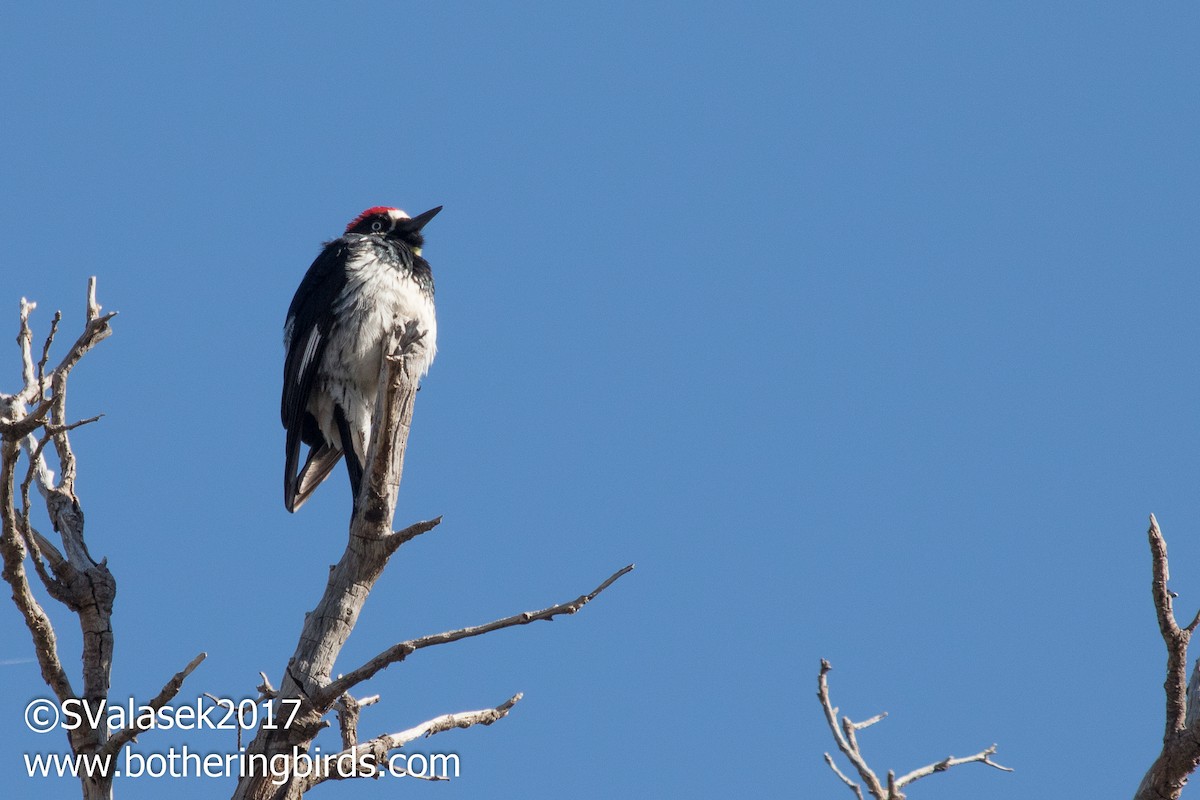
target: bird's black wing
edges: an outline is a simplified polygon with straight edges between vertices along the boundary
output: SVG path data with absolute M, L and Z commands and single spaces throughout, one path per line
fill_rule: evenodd
M 289 307 L 285 328 L 287 332 L 281 408 L 281 419 L 286 432 L 285 487 L 285 505 L 290 512 L 295 510 L 299 479 L 298 470 L 300 447 L 309 416 L 307 406 L 318 368 L 328 341 L 334 318 L 334 302 L 347 283 L 345 266 L 349 247 L 343 238 L 326 244 L 305 275 Z

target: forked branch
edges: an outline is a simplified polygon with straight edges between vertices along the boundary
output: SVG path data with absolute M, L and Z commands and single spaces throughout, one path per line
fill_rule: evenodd
M 1006 772 L 1013 770 L 990 759 L 996 751 L 996 744 L 971 756 L 958 758 L 952 756 L 914 770 L 897 779 L 893 770 L 887 773 L 886 787 L 867 762 L 858 745 L 856 732 L 879 722 L 887 716 L 886 711 L 865 721 L 856 723 L 848 717 L 842 717 L 840 727 L 837 719 L 838 709 L 831 704 L 827 676 L 831 669 L 830 663 L 822 658 L 818 681 L 818 698 L 822 706 L 827 722 L 838 748 L 849 761 L 866 787 L 867 791 L 874 800 L 902 800 L 905 796 L 900 790 L 917 780 L 962 764 L 978 762 Z M 825 760 L 835 774 L 860 800 L 864 798 L 862 788 L 839 769 L 830 753 L 824 753 Z
M 46 369 L 62 315 L 56 312 L 36 361 L 29 316 L 37 305 L 21 299 L 17 342 L 20 353 L 22 384 L 17 393 L 0 395 L 0 556 L 3 560 L 3 577 L 11 589 L 14 602 L 28 627 L 43 679 L 60 702 L 79 700 L 90 713 L 67 735 L 73 755 L 114 756 L 142 730 L 135 725 L 110 736 L 103 710 L 109 696 L 113 648 L 112 610 L 117 585 L 105 561 L 92 559 L 85 540 L 83 509 L 75 490 L 77 463 L 69 434 L 99 416 L 71 422 L 66 413 L 67 384 L 71 372 L 92 349 L 112 333 L 110 322 L 116 313 L 100 314 L 93 277 L 88 284 L 85 328 L 54 368 Z M 25 565 L 28 558 L 48 594 L 77 616 L 82 635 L 81 679 L 74 685 L 60 659 L 55 632 L 48 614 L 32 592 Z M 58 539 L 53 542 L 30 525 L 31 487 L 37 486 Z M 110 800 L 113 774 L 96 772 L 81 780 L 85 800 Z M 171 700 L 202 659 L 201 655 L 171 679 L 150 705 L 158 709 Z M 52 447 L 61 473 L 56 477 L 46 460 L 46 450 Z M 17 491 L 17 465 L 23 454 L 27 462 Z
M 306 615 L 299 641 L 276 691 L 264 674 L 259 692 L 279 700 L 296 701 L 298 710 L 292 726 L 271 730 L 261 728 L 247 749 L 247 756 L 274 758 L 307 751 L 331 711 L 337 709 L 345 755 L 356 761 L 367 756 L 378 758 L 417 735 L 428 735 L 453 728 L 493 722 L 504 717 L 521 696 L 517 695 L 494 709 L 445 715 L 408 730 L 358 743 L 359 711 L 365 701 L 355 701 L 349 691 L 389 665 L 403 660 L 416 650 L 564 614 L 575 613 L 633 567 L 620 569 L 593 591 L 568 602 L 476 626 L 399 642 L 355 669 L 333 678 L 335 663 L 353 629 L 370 592 L 398 547 L 439 525 L 441 516 L 394 532 L 392 526 L 417 388 L 425 332 L 410 323 L 397 330 L 380 367 L 380 392 L 373 418 L 362 487 L 353 507 L 346 548 L 337 564 L 331 568 L 325 591 L 313 611 Z M 243 776 L 234 795 L 235 800 L 298 800 L 309 788 L 323 781 L 351 775 L 320 772 L 300 774 L 298 769 L 283 788 L 269 775 Z

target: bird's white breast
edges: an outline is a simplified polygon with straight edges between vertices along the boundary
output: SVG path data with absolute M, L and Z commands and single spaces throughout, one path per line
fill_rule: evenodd
M 370 254 L 352 259 L 347 263 L 347 284 L 335 300 L 334 317 L 339 321 L 332 331 L 318 373 L 318 379 L 329 392 L 314 392 L 312 411 L 326 439 L 338 441 L 332 406 L 335 402 L 344 410 L 352 429 L 364 437 L 355 447 L 363 457 L 369 442 L 369 430 L 377 399 L 379 377 L 385 350 L 393 332 L 414 320 L 425 334 L 419 345 L 422 360 L 419 365 L 419 375 L 424 376 L 435 356 L 437 330 L 434 304 L 411 276 Z
M 351 259 L 347 264 L 347 284 L 335 302 L 334 315 L 341 322 L 330 341 L 330 348 L 340 350 L 339 363 L 359 365 L 363 374 L 357 377 L 364 383 L 374 386 L 377 382 L 384 347 L 392 332 L 410 321 L 416 321 L 420 329 L 425 332 L 421 376 L 426 373 L 436 353 L 436 338 L 437 330 L 434 304 L 411 276 L 376 258 L 368 256 Z M 327 360 L 328 367 L 333 374 L 338 367 Z

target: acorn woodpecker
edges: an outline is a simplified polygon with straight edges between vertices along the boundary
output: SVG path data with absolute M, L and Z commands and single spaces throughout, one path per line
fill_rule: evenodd
M 281 415 L 286 434 L 285 507 L 293 513 L 328 476 L 344 453 L 354 499 L 360 492 L 384 352 L 391 333 L 413 320 L 424 333 L 419 375 L 424 376 L 436 353 L 436 324 L 431 266 L 421 257 L 424 226 L 442 209 L 441 205 L 412 218 L 397 208 L 371 207 L 351 221 L 341 237 L 326 243 L 302 280 L 288 310 L 284 331 L 285 357 Z M 309 447 L 306 463 L 298 469 L 301 441 Z

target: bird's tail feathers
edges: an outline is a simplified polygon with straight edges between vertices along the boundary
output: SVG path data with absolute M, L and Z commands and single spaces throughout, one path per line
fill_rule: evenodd
M 294 512 L 302 506 L 317 488 L 330 474 L 343 454 L 341 449 L 328 444 L 324 444 L 311 450 L 305 463 L 296 478 L 294 498 L 290 510 Z

